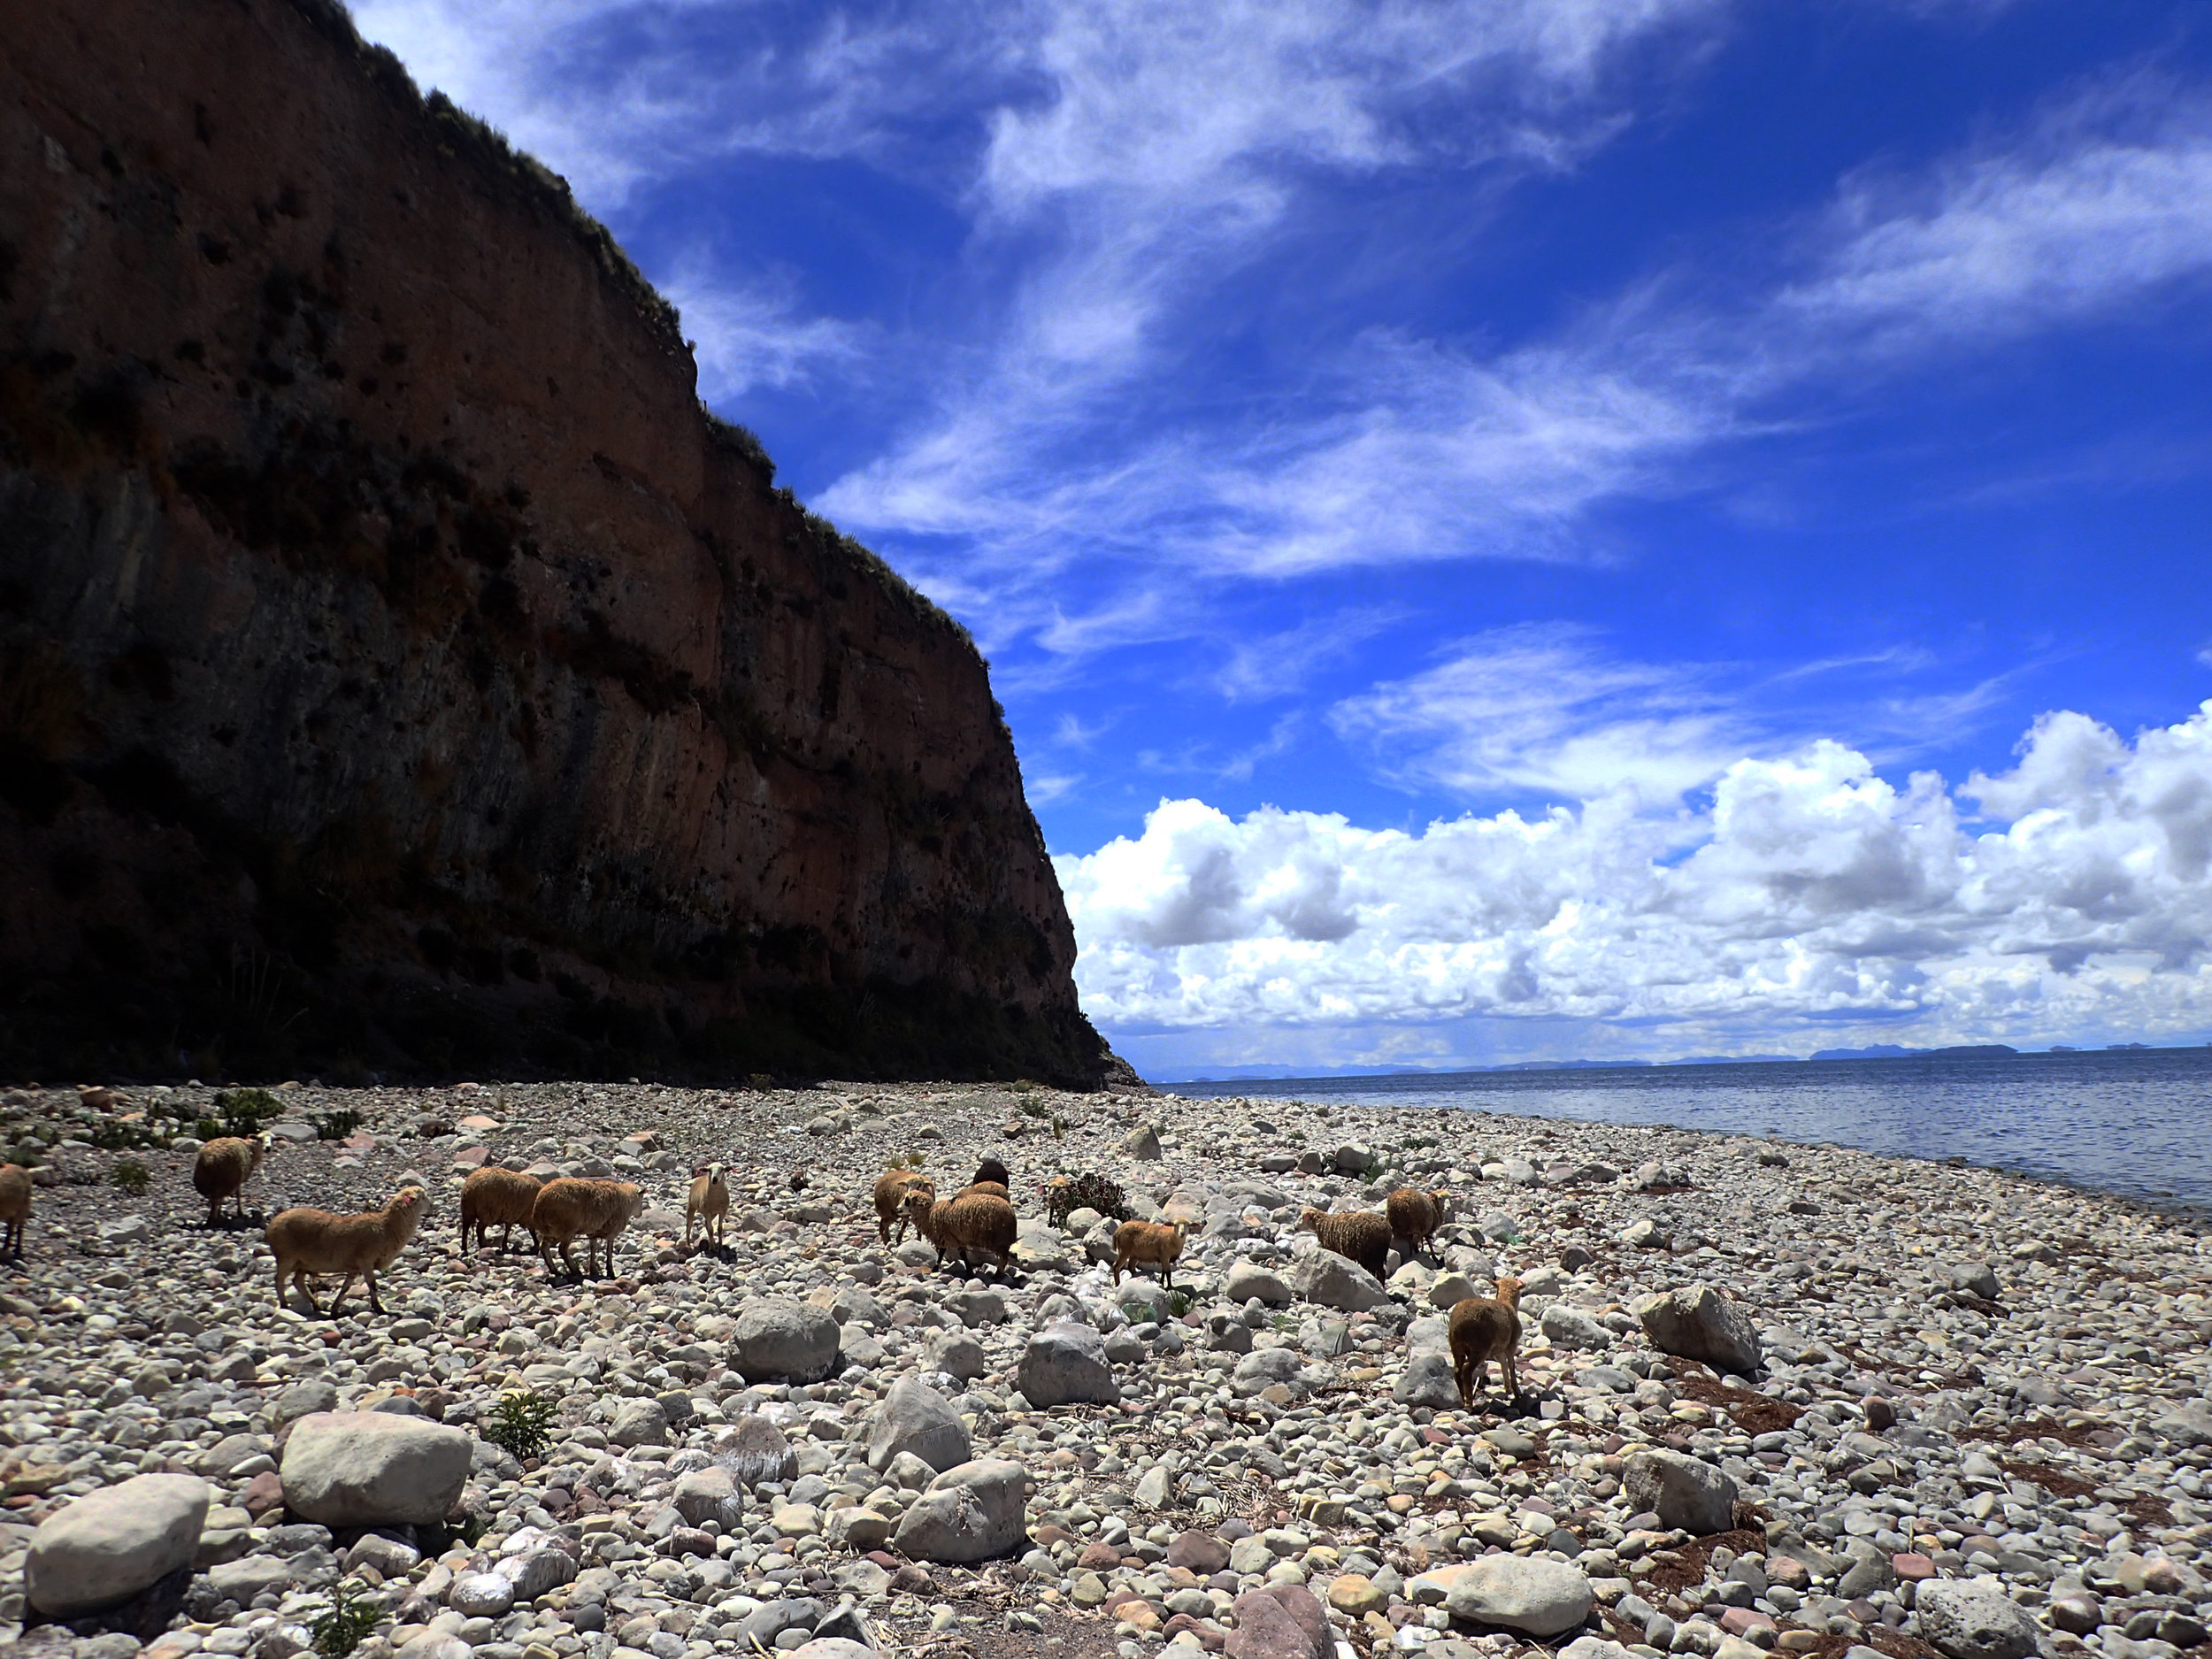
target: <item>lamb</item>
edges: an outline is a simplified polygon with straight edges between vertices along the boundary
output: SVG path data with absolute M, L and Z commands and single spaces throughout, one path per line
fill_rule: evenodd
M 466 1254 L 472 1226 L 475 1231 L 480 1249 L 484 1243 L 488 1225 L 504 1225 L 502 1251 L 511 1248 L 512 1233 L 518 1224 L 528 1226 L 541 1183 L 534 1177 L 492 1165 L 473 1171 L 465 1179 L 460 1196 L 460 1249 Z
M 1431 1192 L 1402 1187 L 1387 1194 L 1384 1210 L 1394 1235 L 1406 1239 L 1417 1254 L 1428 1248 L 1437 1230 L 1442 1225 L 1448 1214 L 1450 1194 L 1442 1188 Z
M 268 1222 L 265 1235 L 275 1259 L 275 1288 L 280 1309 L 284 1305 L 287 1282 L 304 1293 L 318 1316 L 323 1313 L 309 1282 L 309 1275 L 343 1273 L 343 1281 L 327 1312 L 334 1320 L 356 1277 L 365 1277 L 372 1311 L 384 1313 L 377 1292 L 376 1271 L 395 1261 L 417 1232 L 428 1196 L 422 1187 L 411 1185 L 403 1187 L 382 1210 L 343 1217 L 308 1207 L 283 1210 Z
M 223 1137 L 205 1142 L 196 1157 L 192 1176 L 195 1189 L 210 1202 L 209 1227 L 220 1225 L 223 1200 L 231 1199 L 238 1220 L 243 1221 L 242 1187 L 260 1166 L 273 1140 L 269 1132 L 250 1138 Z
M 1379 1280 L 1385 1277 L 1392 1233 L 1391 1221 L 1383 1214 L 1369 1211 L 1333 1214 L 1310 1207 L 1303 1210 L 1298 1230 L 1313 1232 L 1324 1248 L 1349 1258 Z
M 979 1251 L 996 1257 L 1001 1272 L 1010 1271 L 1010 1251 L 1017 1236 L 1017 1220 L 1010 1204 L 1004 1199 L 985 1194 L 972 1194 L 937 1202 L 926 1212 L 915 1211 L 920 1230 L 945 1258 L 957 1251 L 964 1266 L 972 1254 Z
M 588 1271 L 600 1271 L 603 1260 L 604 1276 L 612 1277 L 611 1255 L 614 1239 L 643 1206 L 646 1194 L 634 1183 L 563 1177 L 547 1183 L 538 1194 L 530 1225 L 538 1236 L 541 1254 L 550 1277 L 557 1273 L 551 1252 L 557 1244 L 570 1276 L 580 1282 Z M 586 1271 L 578 1271 L 572 1247 L 579 1237 L 587 1241 Z M 594 1246 L 604 1245 L 603 1256 Z
M 28 1170 L 12 1163 L 0 1165 L 0 1220 L 5 1226 L 5 1243 L 0 1253 L 19 1259 L 23 1254 L 34 1187 Z
M 872 1201 L 879 1218 L 879 1240 L 892 1246 L 902 1240 L 909 1223 L 916 1219 L 909 1206 L 909 1194 L 922 1194 L 920 1212 L 925 1214 L 935 1200 L 933 1182 L 926 1175 L 908 1170 L 890 1170 L 877 1180 Z
M 1188 1224 L 1179 1219 L 1165 1225 L 1133 1220 L 1120 1224 L 1113 1236 L 1112 1283 L 1118 1284 L 1124 1268 L 1149 1263 L 1158 1265 L 1163 1287 L 1171 1289 L 1171 1268 L 1182 1251 Z
M 695 1218 L 703 1232 L 705 1243 L 718 1247 L 725 1240 L 730 1198 L 723 1164 L 716 1162 L 694 1179 L 687 1196 L 685 1245 L 690 1245 Z
M 1499 1363 L 1502 1383 L 1509 1384 L 1513 1399 L 1523 1397 L 1516 1356 L 1522 1328 L 1517 1309 L 1521 1280 L 1505 1276 L 1496 1280 L 1494 1299 L 1468 1298 L 1456 1302 L 1449 1312 L 1448 1332 L 1455 1379 L 1463 1408 L 1471 1409 L 1477 1394 L 1486 1387 L 1488 1362 L 1494 1359 Z

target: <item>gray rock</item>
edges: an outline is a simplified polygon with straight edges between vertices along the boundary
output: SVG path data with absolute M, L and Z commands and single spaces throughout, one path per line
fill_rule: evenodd
M 80 1498 L 42 1522 L 32 1537 L 25 1571 L 29 1606 L 50 1617 L 65 1618 L 120 1604 L 192 1561 L 213 1495 L 208 1484 L 192 1476 L 142 1475 Z
M 797 1455 L 780 1429 L 763 1417 L 749 1415 L 741 1417 L 717 1442 L 717 1463 L 729 1471 L 736 1482 L 749 1490 L 768 1483 L 787 1483 L 797 1477 Z
M 512 1586 L 513 1599 L 517 1603 L 531 1601 L 574 1579 L 577 1574 L 577 1561 L 564 1549 L 549 1546 L 507 1556 L 497 1562 L 493 1571 Z
M 1947 1278 L 1951 1288 L 1965 1291 L 1985 1300 L 1996 1301 L 2001 1294 L 2001 1286 L 1993 1267 L 1983 1262 L 1967 1262 L 1952 1265 L 1947 1271 Z
M 1559 1650 L 1558 1659 L 1634 1659 L 1628 1648 L 1620 1643 L 1594 1636 L 1586 1635 L 1578 1638 Z
M 408 1543 L 375 1532 L 366 1532 L 360 1537 L 344 1555 L 342 1565 L 349 1571 L 364 1565 L 373 1567 L 384 1578 L 403 1577 L 420 1559 L 420 1552 Z
M 1143 1125 L 1125 1134 L 1121 1142 L 1121 1149 L 1125 1156 L 1138 1161 L 1157 1161 L 1163 1156 L 1163 1150 L 1157 1133 L 1151 1125 Z
M 286 1508 L 296 1517 L 334 1527 L 442 1524 L 459 1496 L 472 1469 L 472 1439 L 461 1430 L 424 1419 L 371 1412 L 313 1413 L 296 1423 L 286 1446 L 280 1472 Z
M 312 1414 L 334 1410 L 340 1400 L 335 1386 L 325 1379 L 310 1379 L 289 1385 L 277 1395 L 271 1409 L 272 1425 L 277 1428 Z
M 928 1367 L 964 1381 L 987 1375 L 989 1365 L 981 1342 L 964 1332 L 935 1331 L 925 1343 L 925 1356 Z
M 739 1314 L 729 1343 L 731 1363 L 750 1382 L 813 1383 L 828 1378 L 837 1356 L 838 1327 L 832 1312 L 790 1300 L 774 1299 L 749 1302 Z
M 1397 1384 L 1394 1386 L 1393 1398 L 1400 1404 L 1455 1409 L 1461 1403 L 1450 1354 L 1425 1348 L 1411 1355 Z
M 668 1414 L 657 1398 L 641 1397 L 623 1401 L 607 1431 L 607 1439 L 614 1445 L 626 1448 L 645 1446 L 666 1446 L 670 1425 Z
M 1325 1609 L 1303 1585 L 1270 1586 L 1237 1596 L 1233 1607 L 1238 1625 L 1229 1635 L 1223 1649 L 1228 1659 L 1334 1659 L 1337 1648 Z
M 1556 1302 L 1545 1309 L 1539 1322 L 1542 1333 L 1556 1348 L 1601 1351 L 1614 1346 L 1614 1335 L 1586 1313 L 1564 1302 Z
M 1392 1300 L 1380 1283 L 1358 1264 L 1332 1251 L 1320 1248 L 1294 1264 L 1291 1282 L 1300 1295 L 1315 1305 L 1347 1312 L 1367 1311 L 1389 1303 Z
M 2212 1446 L 2212 1403 L 2200 1399 L 2183 1402 L 2154 1421 L 2153 1430 L 2164 1438 L 2191 1448 Z
M 466 1617 L 498 1618 L 504 1616 L 516 1602 L 515 1586 L 505 1577 L 494 1571 L 473 1571 L 458 1575 L 454 1580 L 446 1597 L 448 1606 Z
M 1625 1460 L 1623 1470 L 1624 1493 L 1632 1513 L 1647 1510 L 1658 1514 L 1662 1526 L 1702 1536 L 1731 1530 L 1738 1494 L 1737 1483 L 1724 1471 L 1696 1458 L 1663 1448 L 1636 1451 Z
M 1293 1292 L 1276 1273 L 1248 1259 L 1240 1259 L 1231 1266 L 1226 1277 L 1224 1294 L 1228 1301 L 1241 1306 L 1254 1298 L 1269 1306 L 1286 1305 L 1294 1300 Z
M 238 1601 L 242 1607 L 250 1605 L 257 1596 L 269 1593 L 281 1594 L 297 1582 L 299 1575 L 288 1561 L 269 1555 L 250 1555 L 210 1568 L 208 1577 L 218 1596 Z
M 1651 1296 L 1635 1309 L 1649 1340 L 1660 1351 L 1747 1376 L 1757 1373 L 1761 1356 L 1760 1339 L 1747 1314 L 1710 1286 L 1699 1285 Z
M 945 1396 L 914 1378 L 905 1378 L 894 1384 L 872 1419 L 866 1459 L 870 1467 L 881 1471 L 902 1452 L 910 1452 L 938 1471 L 970 1462 L 972 1455 L 972 1436 Z
M 2035 1621 L 2004 1593 L 2001 1585 L 1990 1580 L 1958 1582 L 1931 1579 L 1918 1585 L 1914 1603 L 1920 1635 L 1952 1659 L 2024 1659 L 2038 1651 L 2039 1632 Z
M 983 1459 L 959 1464 L 938 1475 L 927 1491 L 909 1508 L 894 1537 L 894 1548 L 912 1558 L 946 1563 L 969 1563 L 1008 1555 L 1026 1540 L 1024 1514 L 1026 1472 L 1021 1464 L 1008 1460 Z
M 1587 1618 L 1594 1599 L 1588 1578 L 1578 1568 L 1541 1556 L 1520 1557 L 1501 1553 L 1477 1559 L 1451 1587 L 1446 1601 L 1447 1610 L 1455 1617 L 1509 1627 L 1539 1638 L 1551 1638 L 1579 1625 Z
M 733 1471 L 725 1466 L 713 1465 L 707 1468 L 691 1471 L 679 1477 L 670 1500 L 682 1518 L 695 1527 L 712 1520 L 728 1532 L 742 1522 L 742 1502 Z
M 790 1659 L 880 1659 L 879 1650 L 844 1637 L 817 1637 L 791 1650 Z
M 1034 1408 L 1042 1409 L 1070 1403 L 1117 1403 L 1122 1395 L 1106 1358 L 1102 1336 L 1094 1326 L 1071 1321 L 1057 1321 L 1030 1337 L 1017 1370 L 1017 1386 Z

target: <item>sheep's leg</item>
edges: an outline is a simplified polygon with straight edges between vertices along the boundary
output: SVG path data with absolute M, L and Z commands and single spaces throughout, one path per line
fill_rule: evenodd
M 559 1246 L 563 1262 L 569 1278 L 575 1282 L 580 1283 L 584 1276 L 578 1269 L 573 1252 L 573 1240 L 563 1238 Z
M 303 1267 L 295 1269 L 293 1279 L 295 1290 L 304 1294 L 315 1317 L 319 1317 L 324 1311 L 315 1294 L 311 1282 L 306 1270 Z
M 1511 1396 L 1517 1401 L 1525 1398 L 1524 1389 L 1517 1371 L 1517 1355 L 1509 1349 L 1501 1359 L 1501 1366 L 1510 1386 Z
M 373 1311 L 380 1315 L 384 1313 L 378 1297 L 374 1266 L 365 1269 L 365 1279 L 370 1304 Z
M 358 1273 L 349 1270 L 345 1275 L 338 1293 L 330 1305 L 327 1315 L 334 1321 L 339 1316 L 339 1310 L 345 1294 L 349 1292 Z

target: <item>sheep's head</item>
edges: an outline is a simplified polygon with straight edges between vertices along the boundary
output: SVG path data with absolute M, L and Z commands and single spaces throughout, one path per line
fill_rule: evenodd
M 1522 1288 L 1522 1281 L 1517 1278 L 1509 1276 L 1499 1278 L 1496 1281 L 1496 1300 L 1505 1307 L 1517 1309 Z
M 411 1183 L 403 1188 L 390 1200 L 386 1208 L 387 1216 L 403 1220 L 410 1232 L 419 1223 L 428 1203 L 428 1194 L 425 1188 Z
M 620 1200 L 621 1215 L 626 1225 L 635 1217 L 646 1205 L 648 1195 L 642 1187 L 634 1183 L 625 1182 L 618 1184 L 618 1191 Z
M 1317 1225 L 1324 1216 L 1325 1212 L 1317 1208 L 1309 1206 L 1303 1210 L 1297 1225 L 1297 1231 L 1317 1232 Z
M 723 1186 L 725 1179 L 725 1165 L 719 1162 L 710 1164 L 706 1172 L 710 1187 Z

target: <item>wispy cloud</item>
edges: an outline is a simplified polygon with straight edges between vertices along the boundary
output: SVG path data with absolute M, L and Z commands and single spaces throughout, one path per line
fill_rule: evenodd
M 737 399 L 757 386 L 787 388 L 821 375 L 848 371 L 866 355 L 869 331 L 851 322 L 806 313 L 798 298 L 795 280 L 787 273 L 778 273 L 750 286 L 734 286 L 712 261 L 698 257 L 685 263 L 661 287 L 681 312 L 686 335 L 694 341 L 701 396 L 711 403 Z

